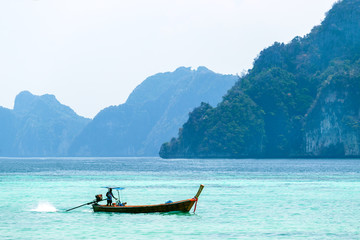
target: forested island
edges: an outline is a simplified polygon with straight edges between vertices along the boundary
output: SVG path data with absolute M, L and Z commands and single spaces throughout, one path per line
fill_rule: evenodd
M 335 3 L 333 7 L 327 14 L 321 25 L 314 27 L 310 33 L 303 37 L 295 37 L 289 44 L 275 43 L 270 47 L 263 50 L 254 62 L 253 68 L 232 87 L 216 107 L 204 102 L 189 114 L 188 120 L 179 131 L 177 138 L 172 138 L 170 142 L 164 143 L 160 150 L 160 156 L 164 158 L 253 158 L 276 157 L 360 157 L 360 0 L 344 0 Z

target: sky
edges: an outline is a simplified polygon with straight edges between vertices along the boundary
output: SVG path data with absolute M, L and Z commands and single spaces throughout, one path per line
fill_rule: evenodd
M 240 74 L 252 67 L 253 61 L 262 50 L 277 41 L 287 43 L 296 36 L 303 36 L 310 32 L 314 25 L 319 25 L 336 0 L 145 0 L 7 0 L 0 0 L 0 106 L 12 109 L 16 95 L 25 89 L 36 95 L 53 94 L 59 101 L 75 110 L 79 115 L 92 118 L 101 110 L 109 106 L 123 104 L 133 89 L 148 77 L 157 73 L 172 71 L 181 66 L 196 68 L 200 66 L 205 66 L 215 72 L 225 74 Z

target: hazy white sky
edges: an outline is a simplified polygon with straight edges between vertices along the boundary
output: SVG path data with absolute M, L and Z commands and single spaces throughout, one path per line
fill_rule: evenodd
M 28 90 L 37 95 L 54 94 L 60 102 L 71 107 L 82 116 L 93 117 L 102 109 L 111 105 L 118 105 L 125 102 L 131 91 L 147 77 L 160 72 L 172 71 L 181 66 L 194 67 L 205 66 L 216 72 L 233 74 L 240 73 L 244 70 L 251 68 L 253 60 L 261 50 L 276 41 L 287 42 L 296 36 L 302 36 L 308 33 L 314 25 L 320 24 L 326 13 L 337 0 L 145 0 L 0 0 L 0 105 L 12 109 L 15 97 L 21 90 Z

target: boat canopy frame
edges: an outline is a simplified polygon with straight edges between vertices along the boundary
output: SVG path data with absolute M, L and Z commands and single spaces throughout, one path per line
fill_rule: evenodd
M 126 188 L 120 187 L 113 187 L 105 186 L 101 188 L 113 189 L 117 191 L 118 195 L 118 199 L 116 203 L 118 204 L 116 205 L 121 204 L 122 204 L 121 200 L 121 196 L 120 191 Z

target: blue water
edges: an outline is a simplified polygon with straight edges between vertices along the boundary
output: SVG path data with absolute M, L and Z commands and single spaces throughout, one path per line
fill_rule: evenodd
M 16 159 L 0 158 L 0 239 L 167 239 L 360 239 L 360 160 L 242 160 L 208 159 L 194 160 L 190 159 L 168 160 L 152 158 L 46 158 Z M 130 204 L 153 204 L 190 198 L 194 196 L 200 184 L 206 185 L 198 201 L 196 213 L 175 213 L 135 214 L 93 213 L 91 207 L 87 206 L 68 212 L 63 210 L 94 200 L 94 195 L 107 192 L 100 186 L 113 185 L 125 187 L 120 198 Z

